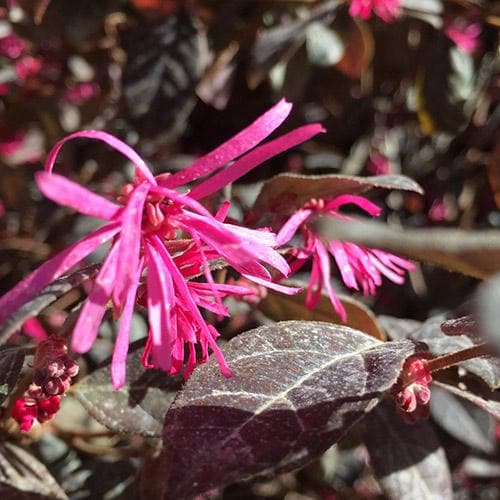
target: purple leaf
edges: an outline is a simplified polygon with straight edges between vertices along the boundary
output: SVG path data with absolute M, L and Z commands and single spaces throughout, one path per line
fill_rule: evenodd
M 361 177 L 338 175 L 307 175 L 284 173 L 276 176 L 265 182 L 256 200 L 252 210 L 257 216 L 265 214 L 268 210 L 279 207 L 280 213 L 292 213 L 297 209 L 301 207 L 312 198 L 323 198 L 332 199 L 343 194 L 359 194 L 377 188 L 409 191 L 419 193 L 423 193 L 422 189 L 416 182 L 409 178 L 401 175 L 390 175 L 367 177 Z
M 16 385 L 22 368 L 25 356 L 24 350 L 14 346 L 10 347 L 4 346 L 0 348 L 0 405 L 12 391 Z
M 394 410 L 393 403 L 387 403 L 376 408 L 364 422 L 365 431 L 365 442 L 368 448 L 371 464 L 378 478 L 386 497 L 391 500 L 417 500 L 434 498 L 444 500 L 453 498 L 450 472 L 445 453 L 438 440 L 431 425 L 427 422 L 422 422 L 415 424 L 407 424 Z
M 138 434 L 149 437 L 160 437 L 164 416 L 181 384 L 180 378 L 169 376 L 158 370 L 146 369 L 142 366 L 141 359 L 142 349 L 137 349 L 127 356 L 126 383 L 119 391 L 114 390 L 112 383 L 110 365 L 109 361 L 103 366 L 84 378 L 75 388 L 76 397 L 94 418 L 111 430 L 120 433 L 127 433 Z
M 383 343 L 348 327 L 316 322 L 288 321 L 258 328 L 240 335 L 223 345 L 223 352 L 233 372 L 231 379 L 221 376 L 215 359 L 197 369 L 176 398 L 166 415 L 163 435 L 165 462 L 166 498 L 183 498 L 234 482 L 294 469 L 308 463 L 320 455 L 346 433 L 349 428 L 373 409 L 395 382 L 405 359 L 415 351 L 414 343 L 408 341 Z
M 58 500 L 64 500 L 68 498 L 62 488 L 60 487 L 44 465 L 37 459 L 23 448 L 12 443 L 4 441 L 0 445 L 0 491 L 4 498 L 14 499 L 29 498 L 48 498 Z

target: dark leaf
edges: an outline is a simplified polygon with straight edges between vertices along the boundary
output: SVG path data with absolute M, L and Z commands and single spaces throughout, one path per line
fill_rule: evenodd
M 494 348 L 496 353 L 500 352 L 500 333 L 498 330 L 498 314 L 500 302 L 500 274 L 484 284 L 479 288 L 477 295 L 477 315 L 480 331 L 482 338 L 488 341 L 490 345 Z
M 431 425 L 427 422 L 421 422 L 409 425 L 395 412 L 393 403 L 386 403 L 377 407 L 364 421 L 365 431 L 365 442 L 368 448 L 371 463 L 387 498 L 397 500 L 417 500 L 434 498 L 444 500 L 453 498 L 450 472 L 444 451 L 439 442 Z
M 336 66 L 340 71 L 348 77 L 355 79 L 360 78 L 363 73 L 370 64 L 372 60 L 374 52 L 374 39 L 369 25 L 363 22 L 353 18 L 349 25 L 348 31 L 344 37 L 345 48 L 343 56 Z
M 347 322 L 343 323 L 333 309 L 332 305 L 328 297 L 324 295 L 321 296 L 315 308 L 311 310 L 306 307 L 305 302 L 306 291 L 292 296 L 285 295 L 268 289 L 267 295 L 257 306 L 267 317 L 276 321 L 298 320 L 309 321 L 320 321 L 347 326 L 355 329 L 367 334 L 380 340 L 385 340 L 385 336 L 377 321 L 376 317 L 370 309 L 360 302 L 350 297 L 342 295 L 338 296 L 347 313 Z M 293 287 L 298 285 L 290 283 Z
M 4 442 L 0 444 L 0 493 L 4 495 L 4 498 L 13 499 L 41 499 L 45 498 L 49 499 L 67 499 L 66 494 L 51 475 L 44 465 L 33 456 L 22 448 L 9 442 Z
M 380 315 L 376 317 L 378 322 L 385 332 L 389 339 L 394 340 L 398 340 L 411 338 L 411 334 L 421 327 L 422 323 L 421 321 L 403 318 L 399 318 L 385 315 Z
M 451 229 L 422 229 L 400 228 L 391 227 L 384 223 L 373 221 L 365 221 L 347 222 L 329 217 L 321 219 L 317 224 L 317 231 L 329 240 L 344 240 L 374 248 L 382 249 L 399 255 L 403 255 L 416 260 L 433 263 L 448 269 L 479 278 L 485 278 L 500 270 L 500 231 L 490 230 L 478 231 Z
M 431 408 L 431 413 L 434 420 L 446 431 L 456 439 L 469 446 L 485 453 L 491 453 L 495 450 L 495 446 L 491 432 L 491 427 L 492 420 L 490 416 L 483 413 L 483 419 L 479 419 L 477 415 L 473 412 L 466 401 L 460 400 L 439 386 L 432 385 Z M 477 410 L 476 406 L 472 408 Z
M 438 387 L 452 394 L 464 399 L 477 406 L 498 420 L 500 420 L 500 401 L 495 400 L 480 396 L 467 390 L 461 389 L 453 385 L 433 380 L 433 387 Z
M 124 35 L 124 47 L 128 56 L 123 75 L 123 91 L 126 105 L 132 122 L 140 134 L 149 137 L 165 134 L 175 134 L 183 130 L 186 121 L 196 101 L 195 88 L 206 63 L 206 40 L 199 30 L 197 21 L 185 11 L 167 16 L 157 23 L 141 23 Z
M 24 304 L 4 322 L 0 327 L 0 344 L 4 344 L 14 332 L 20 329 L 23 323 L 29 318 L 37 315 L 44 309 L 63 295 L 95 276 L 99 269 L 100 265 L 95 265 L 61 278 L 44 288 L 35 298 Z
M 439 315 L 431 318 L 422 324 L 421 327 L 410 334 L 409 338 L 424 342 L 428 345 L 431 353 L 438 356 L 458 351 L 475 345 L 467 336 L 449 336 L 444 334 L 441 330 L 441 325 L 445 319 L 443 315 Z M 500 359 L 492 356 L 477 358 L 463 363 L 460 365 L 468 371 L 484 380 L 489 385 L 492 390 L 500 387 Z
M 324 3 L 315 9 L 311 9 L 309 16 L 287 24 L 274 27 L 260 34 L 252 50 L 249 69 L 247 79 L 250 87 L 255 88 L 265 79 L 274 65 L 282 61 L 286 61 L 304 42 L 308 28 L 314 23 L 318 22 L 327 23 L 333 21 L 334 13 L 340 2 L 337 0 L 331 0 Z
M 229 483 L 277 473 L 302 466 L 318 456 L 334 443 L 353 425 L 375 406 L 396 381 L 405 359 L 415 351 L 414 343 L 408 341 L 383 343 L 350 328 L 325 323 L 290 321 L 261 327 L 238 336 L 223 346 L 224 355 L 234 374 L 231 378 L 223 378 L 214 359 L 196 370 L 167 412 L 164 430 L 164 449 L 167 456 L 165 473 L 167 498 L 183 498 Z
M 0 404 L 4 402 L 7 397 L 15 387 L 21 370 L 22 369 L 25 355 L 22 349 L 15 347 L 0 347 Z
M 121 433 L 133 433 L 151 437 L 156 437 L 160 436 L 165 413 L 174 399 L 175 395 L 181 384 L 179 377 L 168 376 L 162 371 L 157 370 L 145 369 L 141 362 L 141 349 L 137 349 L 128 356 L 127 363 L 127 380 L 125 386 L 118 391 L 113 390 L 109 363 L 93 372 L 82 380 L 76 387 L 75 393 L 77 398 L 94 418 L 111 430 Z
M 443 322 L 441 328 L 442 332 L 446 334 L 451 336 L 462 335 L 466 335 L 477 342 L 482 341 L 478 331 L 477 323 L 472 316 L 462 316 L 464 317 L 450 319 Z
M 304 175 L 284 173 L 276 176 L 264 183 L 253 208 L 253 212 L 257 215 L 261 215 L 269 211 L 277 210 L 281 213 L 289 213 L 302 206 L 312 198 L 332 198 L 344 194 L 359 194 L 377 188 L 402 190 L 423 193 L 422 188 L 414 181 L 407 177 L 399 175 L 390 175 L 367 177 L 361 177 L 338 175 L 333 174 L 308 176 Z

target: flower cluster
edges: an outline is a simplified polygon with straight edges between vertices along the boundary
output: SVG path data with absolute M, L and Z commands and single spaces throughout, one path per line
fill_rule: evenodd
M 101 131 L 84 131 L 73 134 L 60 141 L 49 153 L 44 172 L 36 173 L 36 181 L 43 194 L 57 203 L 70 207 L 81 213 L 105 220 L 106 224 L 51 259 L 31 274 L 0 300 L 0 321 L 49 283 L 66 272 L 106 241 L 111 241 L 111 248 L 98 274 L 73 331 L 72 350 L 81 353 L 89 351 L 96 337 L 102 320 L 109 303 L 120 320 L 112 361 L 113 384 L 117 389 L 125 383 L 125 365 L 128 348 L 131 319 L 136 303 L 140 302 L 147 307 L 150 329 L 143 359 L 145 366 L 159 368 L 171 374 L 179 373 L 185 365 L 184 375 L 188 376 L 198 361 L 206 361 L 210 349 L 214 352 L 223 374 L 231 375 L 216 341 L 219 332 L 203 318 L 200 308 L 227 317 L 228 311 L 221 301 L 228 295 L 244 296 L 254 293 L 245 286 L 216 283 L 211 271 L 211 262 L 222 259 L 242 276 L 256 284 L 277 289 L 286 293 L 294 293 L 299 290 L 275 284 L 267 266 L 283 277 L 291 273 L 287 262 L 275 249 L 278 243 L 275 234 L 266 229 L 250 229 L 225 222 L 230 203 L 224 203 L 214 216 L 198 201 L 237 179 L 266 160 L 310 138 L 323 130 L 318 124 L 305 125 L 261 146 L 256 146 L 283 122 L 291 110 L 289 102 L 281 101 L 247 128 L 215 150 L 200 158 L 187 168 L 173 175 L 154 176 L 137 153 L 115 137 Z M 126 184 L 114 200 L 104 198 L 65 178 L 52 172 L 59 151 L 66 141 L 82 137 L 104 141 L 127 157 L 136 166 L 134 183 Z M 189 193 L 182 193 L 175 189 L 208 175 L 212 174 L 193 187 Z M 205 277 L 205 283 L 193 278 Z M 225 165 L 234 160 L 233 164 L 224 170 Z
M 338 211 L 345 205 L 353 204 L 374 217 L 380 214 L 380 208 L 363 197 L 352 195 L 342 195 L 330 200 L 312 199 L 293 215 L 283 226 L 278 234 L 278 244 L 284 244 L 290 241 L 299 229 L 303 245 L 291 249 L 292 260 L 291 264 L 292 272 L 297 272 L 312 258 L 312 270 L 306 298 L 306 305 L 313 309 L 320 297 L 322 289 L 325 288 L 335 310 L 342 320 L 346 321 L 346 312 L 331 284 L 330 254 L 336 263 L 345 286 L 355 290 L 361 290 L 363 294 L 374 295 L 376 287 L 381 285 L 383 276 L 398 284 L 403 284 L 405 271 L 413 269 L 413 264 L 406 260 L 378 249 L 371 249 L 348 242 L 336 241 L 323 242 L 308 223 L 318 215 L 326 215 L 347 220 L 351 219 Z
M 61 397 L 68 391 L 72 380 L 78 374 L 79 366 L 68 354 L 65 339 L 56 336 L 52 336 L 38 344 L 34 359 L 33 374 L 33 381 L 23 395 L 23 397 L 16 400 L 12 412 L 12 416 L 19 424 L 21 430 L 25 432 L 29 431 L 36 420 L 42 423 L 53 418 L 59 409 Z
M 400 16 L 400 0 L 351 0 L 349 11 L 349 14 L 354 17 L 360 17 L 366 20 L 370 18 L 373 12 L 385 22 L 390 22 Z
M 417 421 L 428 417 L 429 413 L 429 405 L 431 394 L 429 386 L 432 380 L 432 377 L 426 361 L 417 355 L 411 357 L 406 361 L 399 379 L 394 391 L 394 395 L 398 411 L 408 423 L 413 423 Z
M 48 198 L 83 214 L 104 220 L 105 224 L 58 254 L 28 276 L 0 300 L 0 322 L 55 279 L 67 272 L 105 242 L 112 244 L 95 279 L 73 330 L 71 346 L 73 351 L 84 354 L 92 347 L 106 311 L 111 308 L 119 326 L 112 359 L 111 370 L 114 387 L 119 389 L 125 382 L 131 320 L 136 304 L 142 304 L 148 311 L 149 332 L 143 356 L 143 364 L 173 374 L 183 373 L 187 378 L 198 362 L 205 362 L 212 350 L 223 374 L 229 376 L 231 372 L 216 342 L 219 332 L 202 316 L 203 309 L 220 317 L 229 316 L 229 311 L 222 301 L 228 296 L 259 299 L 268 287 L 290 295 L 300 289 L 280 285 L 279 281 L 301 268 L 312 257 L 312 273 L 307 295 L 307 306 L 314 307 L 324 286 L 335 310 L 345 322 L 346 314 L 330 283 L 330 253 L 336 262 L 346 286 L 372 295 L 384 276 L 397 283 L 402 283 L 405 270 L 413 268 L 410 263 L 391 254 L 345 242 L 322 242 L 307 223 L 318 213 L 346 219 L 338 210 L 345 204 L 354 204 L 372 215 L 378 215 L 379 209 L 365 198 L 347 195 L 328 200 L 312 200 L 290 218 L 277 235 L 267 228 L 249 228 L 225 221 L 231 204 L 225 201 L 213 215 L 200 201 L 236 180 L 268 159 L 309 139 L 324 130 L 317 123 L 303 126 L 262 145 L 258 145 L 283 122 L 291 110 L 291 105 L 283 100 L 234 137 L 177 173 L 154 176 L 140 156 L 126 144 L 115 137 L 102 131 L 82 131 L 68 136 L 55 145 L 48 156 L 44 170 L 35 174 L 36 182 L 41 192 Z M 103 141 L 128 158 L 135 167 L 134 181 L 123 186 L 117 195 L 107 199 L 52 171 L 60 150 L 66 142 L 79 137 Z M 221 261 L 231 267 L 241 278 L 224 283 L 217 282 L 212 274 L 213 265 Z M 299 228 L 304 244 L 292 250 L 290 263 L 277 251 L 277 247 L 290 241 Z M 43 386 L 44 394 L 58 395 L 67 386 L 58 374 L 59 380 L 35 384 Z

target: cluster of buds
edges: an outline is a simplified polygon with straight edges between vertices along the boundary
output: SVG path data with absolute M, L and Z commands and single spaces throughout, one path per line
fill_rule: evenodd
M 72 380 L 78 373 L 79 366 L 67 353 L 66 341 L 62 337 L 52 336 L 38 344 L 34 359 L 33 374 L 33 381 L 25 392 L 22 398 L 17 399 L 12 410 L 12 416 L 19 424 L 21 430 L 25 432 L 29 431 L 36 420 L 42 423 L 53 418 L 59 409 L 61 397 L 68 391 Z
M 394 391 L 394 397 L 398 411 L 408 423 L 413 423 L 429 416 L 429 405 L 431 394 L 429 384 L 433 380 L 426 360 L 418 356 L 411 356 L 405 363 L 401 374 Z

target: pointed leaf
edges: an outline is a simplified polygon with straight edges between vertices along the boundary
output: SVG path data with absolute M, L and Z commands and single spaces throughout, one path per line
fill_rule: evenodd
M 126 383 L 119 391 L 114 390 L 111 378 L 110 359 L 103 366 L 81 380 L 75 388 L 76 397 L 94 418 L 111 430 L 120 433 L 129 433 L 152 437 L 160 436 L 164 416 L 181 384 L 179 377 L 168 376 L 162 371 L 143 368 L 141 361 L 141 349 L 137 349 L 127 356 Z
M 44 309 L 71 290 L 78 287 L 84 282 L 95 277 L 99 269 L 100 265 L 94 265 L 58 279 L 46 287 L 34 298 L 24 304 L 11 315 L 8 320 L 3 323 L 0 328 L 0 339 L 7 339 L 16 331 L 20 329 L 23 324 L 28 318 L 36 316 Z
M 490 416 L 483 413 L 481 420 L 477 415 L 478 412 L 477 407 L 471 406 L 476 413 L 471 412 L 470 403 L 456 397 L 439 386 L 433 384 L 430 404 L 432 417 L 435 422 L 449 434 L 461 442 L 477 450 L 487 453 L 494 453 L 496 446 L 491 434 L 492 426 L 492 420 Z
M 309 462 L 320 455 L 378 403 L 395 382 L 405 359 L 414 352 L 414 344 L 408 341 L 383 343 L 353 329 L 326 323 L 290 321 L 261 327 L 238 336 L 223 346 L 224 355 L 234 374 L 229 379 L 221 375 L 214 359 L 196 369 L 167 413 L 164 428 L 164 450 L 167 455 L 165 475 L 167 498 L 183 498 L 229 483 L 293 469 Z
M 24 354 L 24 350 L 17 347 L 3 346 L 0 349 L 0 405 L 12 391 L 17 383 L 19 375 L 23 366 L 25 356 Z
M 9 442 L 2 442 L 0 445 L 0 493 L 4 495 L 4 498 L 18 498 L 51 499 L 64 500 L 68 498 L 65 493 L 52 476 L 44 465 L 23 448 Z
M 278 210 L 282 213 L 291 213 L 302 206 L 312 198 L 324 198 L 331 199 L 344 194 L 359 194 L 377 188 L 392 189 L 423 193 L 422 189 L 416 182 L 409 178 L 401 175 L 390 175 L 367 177 L 361 177 L 338 175 L 308 175 L 284 173 L 280 174 L 265 182 L 256 200 L 252 210 L 255 215 L 263 215 L 269 210 Z
M 387 403 L 376 408 L 364 422 L 365 430 L 365 442 L 368 448 L 371 464 L 378 478 L 387 498 L 391 500 L 417 500 L 428 499 L 451 500 L 453 497 L 450 472 L 445 453 L 438 440 L 431 425 L 427 422 L 420 422 L 412 425 L 405 423 L 401 416 L 395 413 L 393 403 Z

